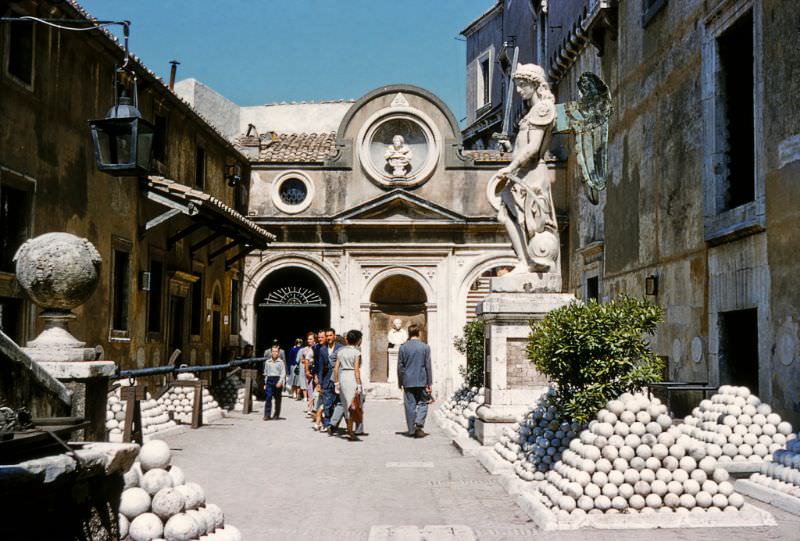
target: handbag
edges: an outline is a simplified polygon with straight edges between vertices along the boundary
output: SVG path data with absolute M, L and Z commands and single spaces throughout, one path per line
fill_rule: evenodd
M 363 410 L 360 393 L 357 393 L 354 398 L 348 409 L 350 418 L 352 419 L 354 423 L 358 424 L 362 423 L 363 419 Z
M 296 365 L 294 368 L 293 372 L 295 376 L 298 376 L 300 372 L 299 369 L 300 369 L 299 365 Z

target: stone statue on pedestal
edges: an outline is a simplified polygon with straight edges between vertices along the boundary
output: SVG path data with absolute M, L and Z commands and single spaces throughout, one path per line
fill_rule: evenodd
M 521 121 L 513 152 L 512 162 L 498 172 L 501 182 L 505 179 L 505 185 L 500 195 L 501 203 L 497 219 L 505 225 L 519 261 L 512 274 L 527 273 L 547 273 L 560 275 L 560 244 L 555 209 L 550 187 L 552 176 L 545 163 L 544 156 L 551 139 L 556 114 L 555 101 L 543 69 L 535 64 L 520 64 L 513 77 L 520 97 L 531 102 L 531 109 Z
M 386 163 L 392 171 L 393 176 L 399 178 L 403 178 L 407 177 L 411 167 L 411 159 L 413 154 L 409 146 L 406 144 L 402 135 L 394 135 L 392 144 L 388 146 L 385 156 Z

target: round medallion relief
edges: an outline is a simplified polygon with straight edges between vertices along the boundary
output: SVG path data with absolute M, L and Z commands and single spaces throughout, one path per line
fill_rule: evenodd
M 395 108 L 377 112 L 366 123 L 359 136 L 359 145 L 360 160 L 365 171 L 373 181 L 386 188 L 409 187 L 420 185 L 430 178 L 438 162 L 440 150 L 440 137 L 433 124 L 422 112 L 409 108 Z

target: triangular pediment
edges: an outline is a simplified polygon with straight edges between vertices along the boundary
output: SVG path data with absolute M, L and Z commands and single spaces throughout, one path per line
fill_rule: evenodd
M 432 202 L 401 189 L 396 189 L 381 196 L 356 206 L 341 213 L 335 217 L 334 221 L 339 223 L 350 222 L 388 222 L 397 223 L 410 222 L 462 223 L 466 221 L 464 216 Z

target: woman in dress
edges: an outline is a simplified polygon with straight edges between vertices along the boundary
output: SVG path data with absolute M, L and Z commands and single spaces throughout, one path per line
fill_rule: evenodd
M 363 405 L 363 394 L 360 371 L 361 367 L 361 352 L 359 348 L 362 340 L 362 333 L 357 330 L 352 330 L 347 333 L 346 338 L 347 345 L 337 352 L 333 375 L 336 389 L 339 394 L 340 400 L 345 412 L 348 437 L 352 441 L 358 440 L 354 431 L 354 420 L 350 410 L 354 400 L 357 396 Z M 359 424 L 363 426 L 363 418 Z
M 304 396 L 307 403 L 307 415 L 311 415 L 311 410 L 314 392 L 314 358 L 315 332 L 308 332 L 306 335 L 306 346 L 299 351 L 298 356 L 299 370 L 302 378 L 298 384 L 302 386 Z
M 305 389 L 305 378 L 300 369 L 298 355 L 303 346 L 303 340 L 299 338 L 294 341 L 294 347 L 289 351 L 287 362 L 287 378 L 286 387 L 292 398 L 297 400 L 301 398 L 301 389 Z

